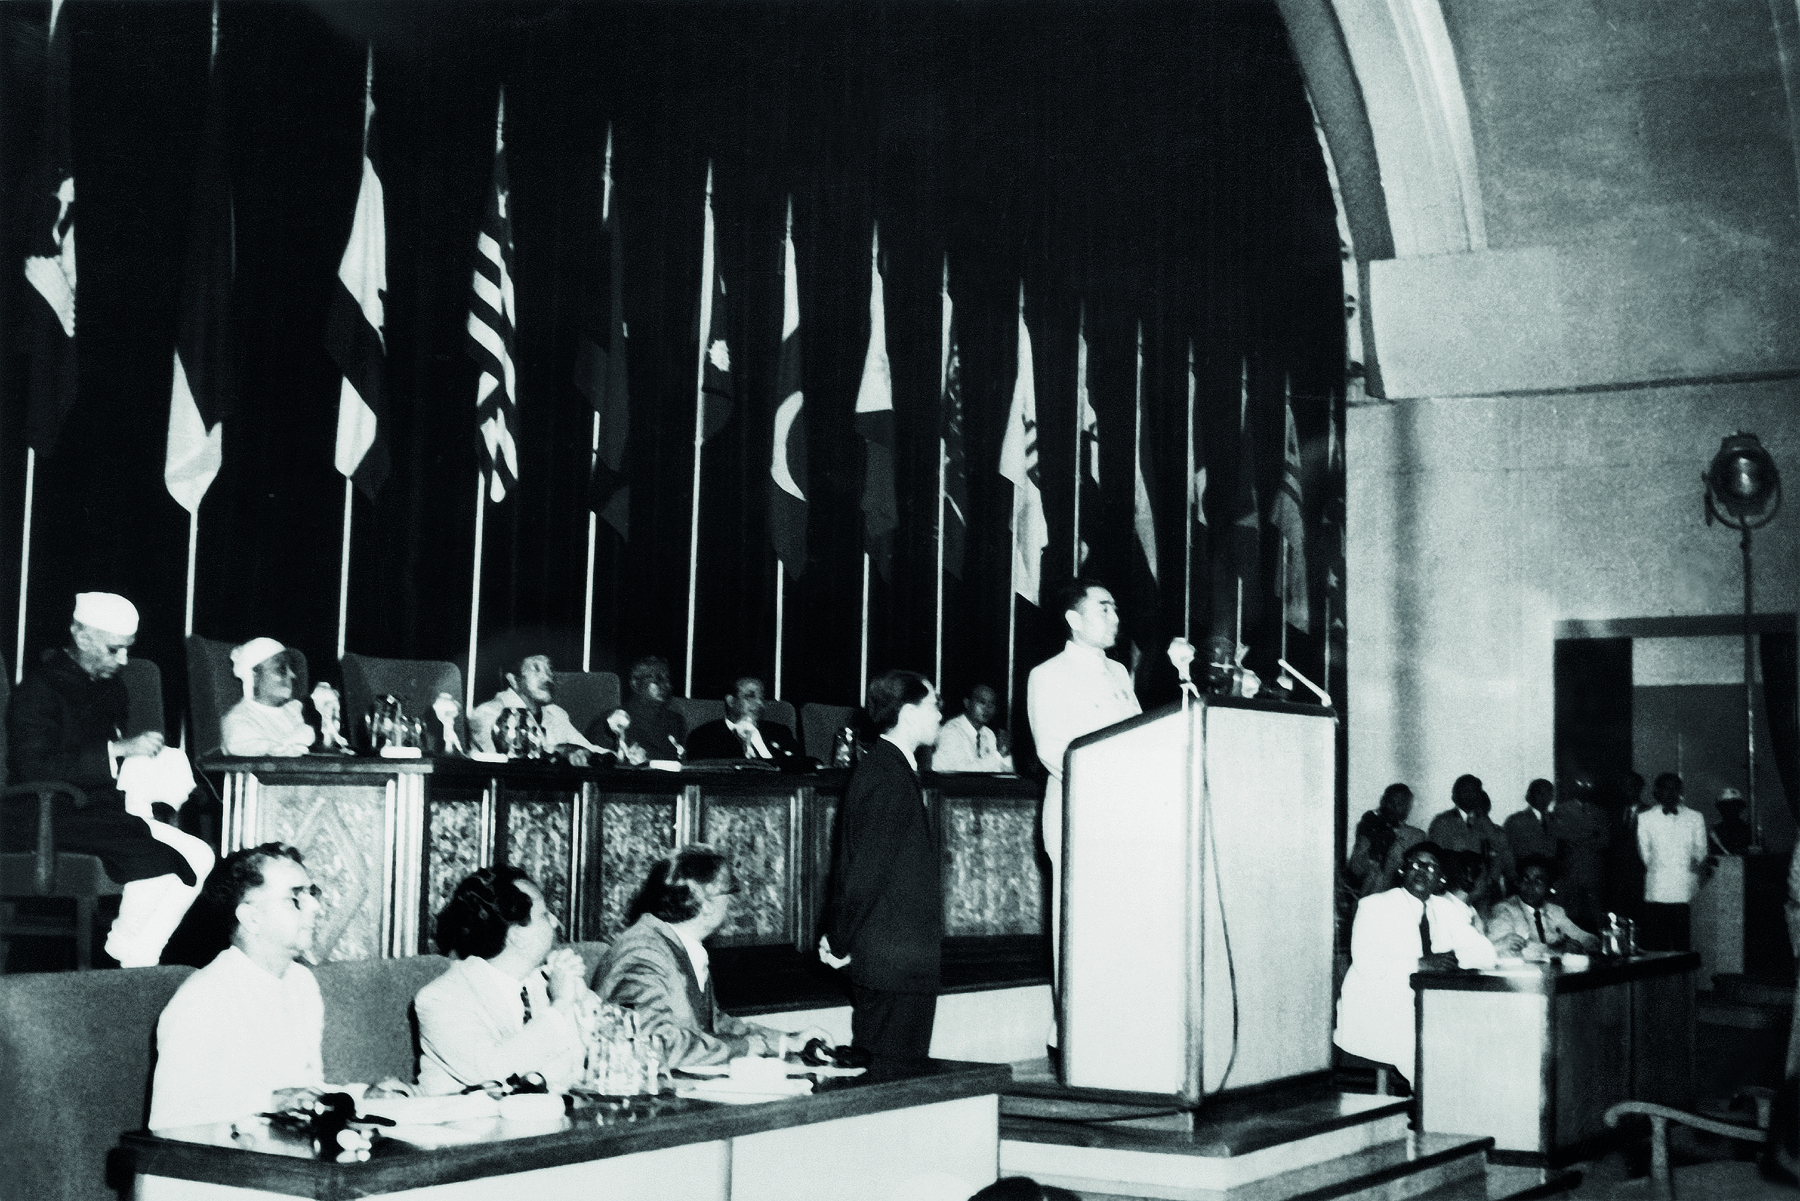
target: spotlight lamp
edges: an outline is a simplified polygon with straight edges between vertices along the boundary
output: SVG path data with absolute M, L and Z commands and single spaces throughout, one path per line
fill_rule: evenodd
M 1721 447 L 1704 472 L 1706 523 L 1716 521 L 1741 532 L 1740 547 L 1743 566 L 1743 636 L 1745 768 L 1753 851 L 1761 851 L 1756 771 L 1753 609 L 1753 574 L 1752 531 L 1768 524 L 1777 514 L 1781 501 L 1780 475 L 1774 460 L 1753 433 L 1739 431 L 1722 439 Z
M 1703 474 L 1707 525 L 1716 520 L 1732 528 L 1746 530 L 1762 527 L 1774 518 L 1781 504 L 1780 473 L 1772 457 L 1753 433 L 1740 431 L 1722 439 L 1720 448 Z

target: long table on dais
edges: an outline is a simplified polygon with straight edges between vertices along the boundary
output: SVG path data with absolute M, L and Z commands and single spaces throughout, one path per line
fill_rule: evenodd
M 1418 1029 L 1417 1090 L 1420 1126 L 1426 1132 L 1493 1136 L 1493 1158 L 1505 1162 L 1558 1165 L 1586 1157 L 1607 1132 L 1602 1115 L 1614 1102 L 1631 1099 L 1685 1107 L 1692 1101 L 1694 974 L 1700 959 L 1694 952 L 1663 952 L 1618 959 L 1595 958 L 1583 969 L 1533 964 L 1482 971 L 1432 971 L 1413 975 Z
M 484 1197 L 529 1197 L 533 1201 L 670 1201 L 867 1201 L 925 1195 L 967 1195 L 995 1180 L 998 1166 L 997 1096 L 1011 1081 L 1007 1066 L 936 1061 L 876 1066 L 862 1077 L 822 1080 L 815 1094 L 743 1107 L 669 1096 L 640 1099 L 629 1107 L 580 1101 L 569 1116 L 544 1122 L 483 1121 L 401 1129 L 378 1142 L 369 1161 L 348 1164 L 320 1161 L 300 1139 L 255 1125 L 235 1133 L 229 1123 L 169 1132 L 126 1134 L 120 1147 L 134 1175 L 136 1201 L 198 1201 L 299 1196 L 325 1201 L 376 1196 L 421 1201 Z

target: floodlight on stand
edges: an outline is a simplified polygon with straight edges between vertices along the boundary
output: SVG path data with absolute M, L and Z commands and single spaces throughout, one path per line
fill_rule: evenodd
M 1779 510 L 1782 496 L 1780 474 L 1775 462 L 1755 434 L 1741 430 L 1722 439 L 1721 446 L 1704 473 L 1706 524 L 1716 521 L 1741 532 L 1744 593 L 1743 653 L 1747 792 L 1752 839 L 1750 851 L 1760 850 L 1755 763 L 1754 715 L 1752 531 L 1771 522 Z

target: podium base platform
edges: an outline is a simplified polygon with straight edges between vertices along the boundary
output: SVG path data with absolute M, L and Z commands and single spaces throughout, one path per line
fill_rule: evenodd
M 1410 1132 L 1410 1102 L 1394 1097 L 1345 1094 L 1333 1090 L 1328 1077 L 1314 1077 L 1245 1094 L 1210 1098 L 1197 1110 L 1181 1108 L 1158 1098 L 1066 1088 L 1055 1081 L 1042 1061 L 1014 1064 L 1014 1086 L 1001 1098 L 1000 1172 L 1074 1190 L 1087 1201 L 1153 1198 L 1174 1201 L 1326 1201 L 1329 1197 L 1375 1201 L 1493 1201 L 1554 1195 L 1579 1184 L 1580 1174 L 1487 1164 L 1492 1139 Z

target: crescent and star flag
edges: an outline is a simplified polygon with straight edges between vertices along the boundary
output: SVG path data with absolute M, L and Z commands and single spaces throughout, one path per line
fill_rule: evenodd
M 968 497 L 968 470 L 963 426 L 964 415 L 960 376 L 960 362 L 955 333 L 953 304 L 948 288 L 948 259 L 945 255 L 942 297 L 941 385 L 940 408 L 942 451 L 944 457 L 943 558 L 945 571 L 958 579 L 962 578 L 966 558 Z
M 1135 399 L 1134 450 L 1134 526 L 1136 542 L 1153 585 L 1160 585 L 1160 577 L 1154 519 L 1150 498 L 1153 476 L 1149 460 L 1149 451 L 1144 438 L 1143 357 L 1142 326 L 1140 322 L 1138 333 Z
M 999 473 L 1013 484 L 1013 506 L 1009 525 L 1012 532 L 1012 579 L 1015 592 L 1035 606 L 1040 601 L 1042 552 L 1049 542 L 1040 486 L 1034 372 L 1030 337 L 1024 315 L 1024 293 L 1021 281 L 1019 305 L 1017 371 L 1009 418 L 1001 449 Z
M 190 202 L 166 447 L 165 484 L 172 497 L 193 515 L 222 465 L 222 428 L 234 408 L 236 393 L 231 324 L 231 298 L 234 269 L 233 207 L 224 148 L 224 100 L 217 62 L 219 45 L 218 10 L 215 4 L 203 141 Z
M 513 274 L 514 253 L 508 179 L 503 139 L 504 93 L 502 89 L 498 109 L 491 185 L 478 236 L 468 327 L 468 353 L 480 367 L 476 403 L 481 442 L 481 469 L 489 478 L 489 499 L 501 502 L 518 480 L 518 460 L 515 437 L 518 415 L 515 369 L 512 354 L 516 328 L 516 313 Z
M 630 489 L 624 466 L 630 419 L 628 384 L 627 330 L 623 309 L 623 255 L 618 203 L 612 172 L 613 133 L 609 124 L 603 171 L 601 236 L 607 242 L 604 281 L 596 275 L 588 278 L 584 291 L 573 381 L 599 416 L 599 444 L 589 488 L 588 505 L 623 538 L 628 538 Z
M 1077 354 L 1077 414 L 1079 433 L 1078 472 L 1079 506 L 1084 518 L 1082 529 L 1077 531 L 1079 542 L 1078 571 L 1086 566 L 1092 547 L 1086 535 L 1086 529 L 1096 528 L 1101 519 L 1100 454 L 1097 417 L 1090 397 L 1088 344 L 1085 332 L 1085 304 L 1079 315 Z
M 1251 622 L 1260 605 L 1260 511 L 1255 486 L 1255 465 L 1247 419 L 1248 396 L 1247 377 L 1247 362 L 1242 362 L 1240 380 L 1240 410 L 1239 453 L 1232 512 L 1231 550 L 1235 577 L 1241 582 L 1245 623 Z
M 797 578 L 803 574 L 807 557 L 807 456 L 801 364 L 796 256 L 792 232 L 792 201 L 789 197 L 784 253 L 784 294 L 782 332 L 776 374 L 776 395 L 780 398 L 774 418 L 770 471 L 769 516 L 771 542 L 786 571 Z
M 726 291 L 722 275 L 717 268 L 714 218 L 712 206 L 712 167 L 709 160 L 704 214 L 703 271 L 701 303 L 696 329 L 699 342 L 704 348 L 702 375 L 703 418 L 702 441 L 718 433 L 729 420 L 734 405 L 725 307 Z
M 1284 390 L 1285 433 L 1284 438 L 1284 461 L 1282 482 L 1275 498 L 1271 520 L 1281 533 L 1285 546 L 1285 621 L 1303 633 L 1310 631 L 1309 599 L 1304 550 L 1304 529 L 1300 449 L 1292 408 L 1290 383 Z
M 29 247 L 24 263 L 25 278 L 47 307 L 33 306 L 34 339 L 26 441 L 40 456 L 49 454 L 75 401 L 77 389 L 75 191 L 70 133 L 70 34 L 59 18 L 63 0 L 52 0 L 48 23 L 43 145 L 28 211 Z
M 362 493 L 373 500 L 390 471 L 390 460 L 386 437 L 384 299 L 387 288 L 384 201 L 379 169 L 380 158 L 373 119 L 371 47 L 366 71 L 361 182 L 352 224 L 329 309 L 325 338 L 326 349 L 342 372 L 334 466 L 340 474 L 354 480 Z
M 883 580 L 891 579 L 894 532 L 898 525 L 894 469 L 894 446 L 895 436 L 891 368 L 886 344 L 884 288 L 879 265 L 878 226 L 872 235 L 870 311 L 871 328 L 863 372 L 856 401 L 854 423 L 866 446 L 863 503 L 866 548 Z

